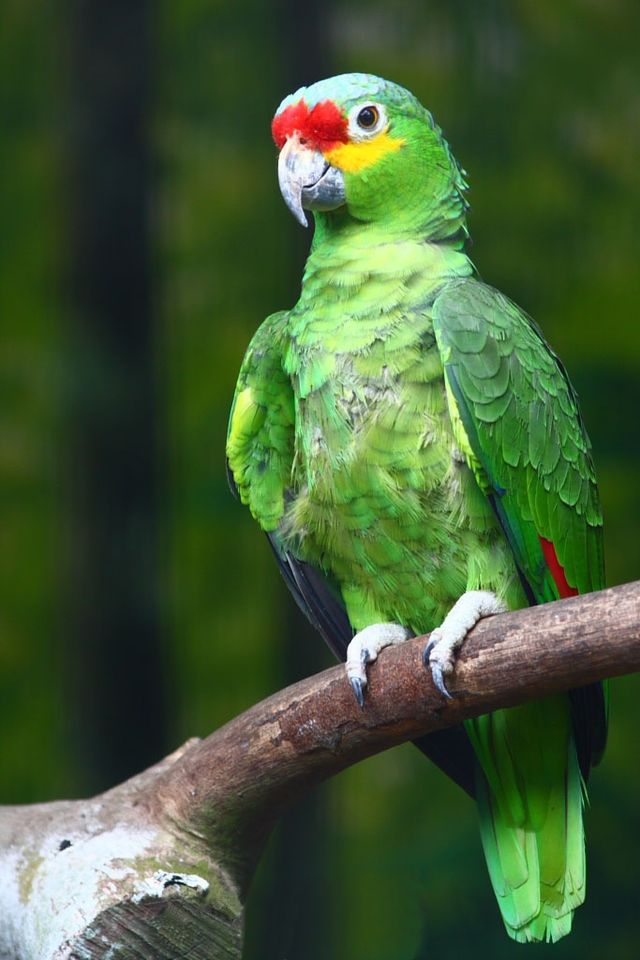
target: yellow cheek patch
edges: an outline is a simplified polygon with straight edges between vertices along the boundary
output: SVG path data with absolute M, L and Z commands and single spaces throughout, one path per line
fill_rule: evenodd
M 376 163 L 383 157 L 392 152 L 398 151 L 405 143 L 404 139 L 391 137 L 388 132 L 384 131 L 370 140 L 340 144 L 334 148 L 324 153 L 326 160 L 333 166 L 347 173 L 356 173 Z

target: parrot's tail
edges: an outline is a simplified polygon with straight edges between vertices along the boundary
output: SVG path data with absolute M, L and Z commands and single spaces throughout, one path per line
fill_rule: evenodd
M 477 797 L 483 847 L 492 883 L 507 931 L 514 940 L 521 942 L 556 941 L 571 931 L 573 912 L 585 899 L 585 849 L 582 817 L 584 790 L 571 728 L 568 696 L 554 696 L 519 707 L 495 712 L 467 723 L 467 728 L 480 763 L 477 779 Z

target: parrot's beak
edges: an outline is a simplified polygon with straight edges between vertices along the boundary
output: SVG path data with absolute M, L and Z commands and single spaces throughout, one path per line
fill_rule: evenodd
M 288 138 L 281 150 L 278 163 L 278 176 L 281 193 L 289 209 L 303 227 L 309 225 L 303 210 L 332 210 L 344 204 L 345 200 L 344 180 L 341 171 L 329 164 L 321 153 L 302 144 L 297 134 Z

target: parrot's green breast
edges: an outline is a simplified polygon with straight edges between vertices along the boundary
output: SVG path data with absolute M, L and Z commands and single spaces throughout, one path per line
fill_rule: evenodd
M 320 568 L 339 584 L 352 624 L 357 629 L 377 620 L 401 622 L 417 632 L 427 632 L 440 622 L 457 597 L 467 589 L 492 586 L 514 606 L 523 601 L 513 559 L 491 509 L 463 458 L 448 407 L 441 357 L 435 341 L 431 311 L 434 298 L 448 278 L 469 272 L 467 259 L 452 251 L 446 258 L 435 244 L 398 242 L 365 259 L 354 256 L 353 282 L 336 272 L 327 254 L 310 258 L 301 299 L 288 318 L 284 369 L 292 381 L 295 400 L 295 451 L 291 495 L 280 533 L 298 556 Z

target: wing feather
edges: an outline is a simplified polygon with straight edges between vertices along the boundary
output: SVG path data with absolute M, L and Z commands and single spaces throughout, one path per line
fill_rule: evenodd
M 549 347 L 536 324 L 499 292 L 471 278 L 451 281 L 436 298 L 433 309 L 434 334 L 442 356 L 452 418 L 463 425 L 471 455 L 467 459 L 482 489 L 487 493 L 510 544 L 528 595 L 538 604 L 574 593 L 601 589 L 604 585 L 601 512 L 590 445 L 580 414 L 577 398 L 561 362 Z M 572 693 L 574 721 L 583 776 L 603 751 L 606 733 L 605 697 L 599 684 Z M 546 561 L 544 542 L 550 543 L 560 568 Z

